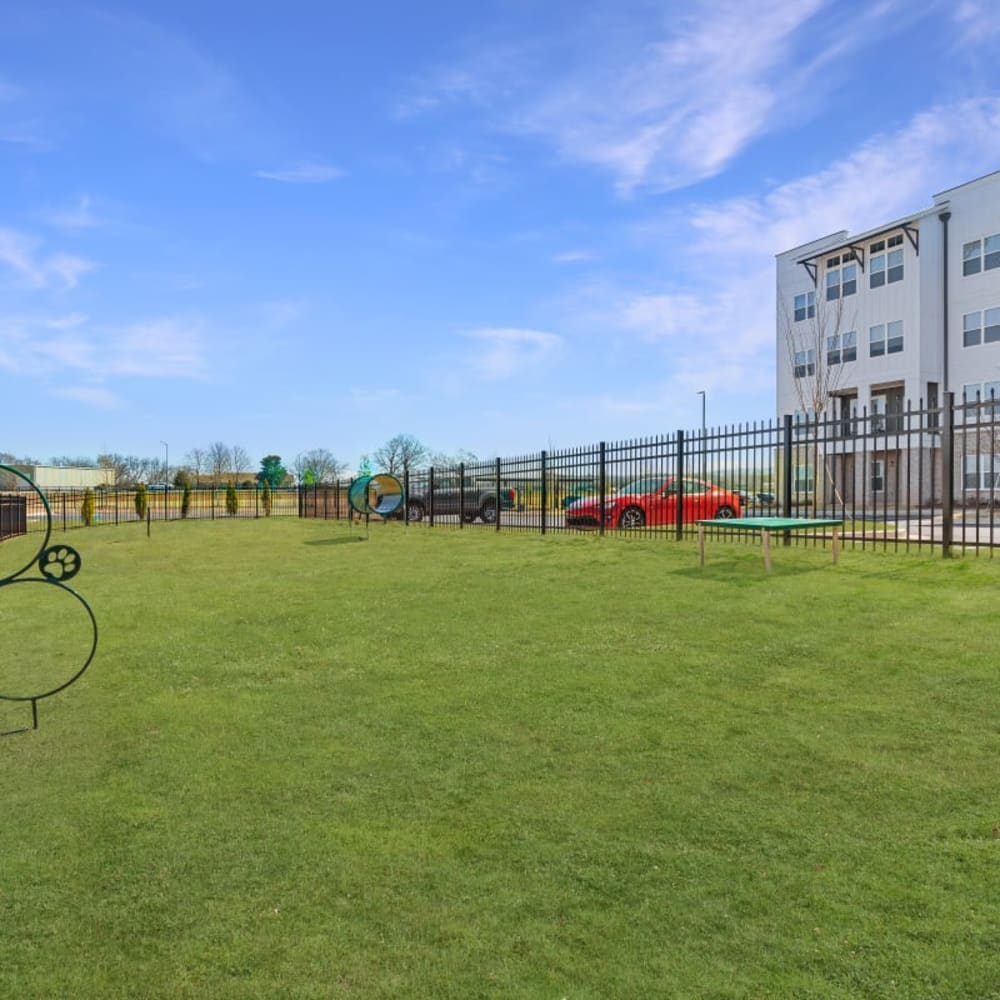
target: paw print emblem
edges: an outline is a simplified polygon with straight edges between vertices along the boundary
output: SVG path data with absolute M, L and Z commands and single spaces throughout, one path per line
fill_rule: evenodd
M 64 545 L 48 547 L 42 553 L 39 560 L 39 569 L 49 580 L 64 581 L 70 579 L 78 573 L 81 567 L 81 559 L 78 553 L 71 547 Z

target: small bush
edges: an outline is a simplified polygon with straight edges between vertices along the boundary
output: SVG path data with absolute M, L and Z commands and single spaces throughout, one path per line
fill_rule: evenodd
M 270 484 L 265 478 L 261 492 L 261 504 L 264 510 L 265 516 L 271 516 L 272 506 L 272 494 Z
M 145 484 L 140 483 L 137 488 L 134 500 L 135 511 L 140 520 L 145 520 L 148 509 L 148 494 Z
M 81 505 L 81 517 L 85 526 L 91 526 L 94 522 L 96 510 L 96 504 L 94 492 L 90 487 L 85 489 Z
M 235 486 L 232 481 L 227 484 L 225 504 L 227 513 L 231 516 L 235 516 L 238 512 L 239 508 L 239 501 Z
M 184 482 L 181 503 L 181 517 L 186 518 L 190 512 L 191 500 L 191 487 L 190 478 Z

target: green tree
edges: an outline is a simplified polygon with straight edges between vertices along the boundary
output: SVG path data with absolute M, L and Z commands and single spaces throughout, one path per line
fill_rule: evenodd
M 190 512 L 191 500 L 191 492 L 192 492 L 190 480 L 186 480 L 183 484 L 183 489 L 181 503 L 181 517 L 186 518 Z
M 238 513 L 239 507 L 239 501 L 237 492 L 234 483 L 230 481 L 227 486 L 225 504 L 227 512 L 230 516 L 234 516 Z
M 265 478 L 261 493 L 261 504 L 264 510 L 266 516 L 270 517 L 272 509 L 272 495 L 270 482 Z
M 146 487 L 144 483 L 140 483 L 136 490 L 134 502 L 135 510 L 137 515 L 140 520 L 145 520 L 148 509 L 148 495 Z
M 85 489 L 81 505 L 81 517 L 85 526 L 91 526 L 95 518 L 96 506 L 94 491 L 89 487 Z
M 282 463 L 280 455 L 267 455 L 260 461 L 261 468 L 257 475 L 257 483 L 268 484 L 271 489 L 279 488 L 283 485 L 288 473 Z

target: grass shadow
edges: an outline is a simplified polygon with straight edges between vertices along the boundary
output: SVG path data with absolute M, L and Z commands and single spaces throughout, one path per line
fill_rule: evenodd
M 355 542 L 362 542 L 367 540 L 365 537 L 357 536 L 351 537 L 342 537 L 311 540 L 304 541 L 304 545 L 317 546 L 321 546 L 345 544 Z

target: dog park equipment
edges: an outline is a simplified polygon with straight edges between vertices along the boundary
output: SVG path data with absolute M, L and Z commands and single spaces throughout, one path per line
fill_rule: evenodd
M 65 613 L 62 594 L 68 600 L 78 602 L 87 617 L 82 634 L 89 645 L 81 665 L 74 666 L 79 660 L 71 660 L 66 668 L 59 667 L 58 676 L 42 673 L 44 679 L 28 680 L 10 677 L 15 664 L 21 672 L 30 675 L 33 659 L 45 656 L 47 642 L 51 642 L 50 650 L 57 647 L 60 662 L 68 650 L 59 641 L 58 628 L 51 626 L 40 634 L 32 635 L 32 641 L 5 650 L 0 660 L 0 700 L 14 702 L 31 702 L 32 729 L 38 729 L 38 702 L 65 689 L 81 677 L 93 660 L 98 642 L 98 626 L 92 610 L 86 600 L 65 583 L 81 571 L 81 559 L 78 552 L 66 544 L 49 545 L 52 528 L 51 510 L 46 495 L 27 475 L 12 467 L 0 464 L 0 478 L 19 488 L 5 493 L 11 506 L 16 506 L 25 514 L 6 521 L 0 534 L 0 638 L 9 640 L 14 620 L 8 617 L 11 607 L 28 595 L 13 588 L 32 586 L 47 588 L 34 594 L 39 600 L 57 595 Z M 44 521 L 44 530 L 31 530 L 25 497 L 20 494 L 27 487 L 40 498 Z M 6 735 L 29 731 L 27 726 L 0 733 Z M 42 579 L 27 575 L 36 565 Z M 8 690 L 10 684 L 19 689 Z
M 837 564 L 839 552 L 839 532 L 843 524 L 843 520 L 831 519 L 767 517 L 750 518 L 708 519 L 698 521 L 699 565 L 704 568 L 705 560 L 704 543 L 706 527 L 716 527 L 734 531 L 760 531 L 762 551 L 766 573 L 770 574 L 772 570 L 770 536 L 772 531 L 787 532 L 821 528 L 831 528 L 831 547 L 833 564 Z
M 394 476 L 386 472 L 373 475 L 363 475 L 354 480 L 349 489 L 348 500 L 352 509 L 361 515 L 376 514 L 386 518 L 396 512 L 404 502 L 404 492 L 401 482 Z

